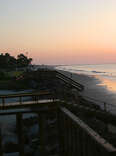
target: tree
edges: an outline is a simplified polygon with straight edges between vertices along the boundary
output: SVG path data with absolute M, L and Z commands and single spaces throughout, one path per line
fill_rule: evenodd
M 6 54 L 1 53 L 0 56 L 0 68 L 4 69 L 5 67 L 5 69 L 8 68 L 6 69 L 11 68 L 15 68 L 16 64 L 16 60 L 12 55 L 11 57 L 9 53 L 4 53 Z
M 17 57 L 17 59 L 9 54 L 10 53 L 4 53 L 6 54 L 1 53 L 0 56 L 0 69 L 15 69 L 17 67 L 27 67 L 30 63 L 31 65 L 32 59 L 33 58 L 28 58 L 23 54 L 19 54 Z
M 19 54 L 17 57 L 17 66 L 20 67 L 27 67 L 30 63 L 31 65 L 32 59 L 33 58 L 26 58 L 28 57 L 23 54 Z
M 7 68 L 15 68 L 16 66 L 16 58 L 12 56 L 11 57 L 9 53 L 5 53 L 5 61 Z

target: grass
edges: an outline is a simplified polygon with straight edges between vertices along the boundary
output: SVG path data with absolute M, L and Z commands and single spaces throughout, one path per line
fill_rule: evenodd
M 13 71 L 6 73 L 11 77 L 17 77 L 23 74 L 23 71 Z
M 14 77 L 17 77 L 23 74 L 23 71 L 13 71 L 9 72 L 3 71 L 5 72 L 0 73 L 1 75 L 0 76 L 0 80 L 10 80 Z
M 3 77 L 1 74 L 0 79 L 0 89 L 9 89 L 7 90 L 12 89 L 22 89 L 20 88 L 24 89 L 28 87 L 27 86 L 26 83 L 17 81 L 13 78 L 16 77 L 17 77 L 23 74 L 23 71 L 14 71 L 8 72 L 4 71 L 3 73 Z

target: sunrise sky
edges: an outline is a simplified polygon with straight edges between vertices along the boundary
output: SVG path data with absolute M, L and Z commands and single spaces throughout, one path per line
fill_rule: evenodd
M 34 63 L 39 64 L 88 64 L 99 63 L 116 63 L 116 0 L 0 0 L 0 52 L 8 52 L 15 56 L 19 53 L 24 53 L 28 52 L 28 56 L 34 58 Z

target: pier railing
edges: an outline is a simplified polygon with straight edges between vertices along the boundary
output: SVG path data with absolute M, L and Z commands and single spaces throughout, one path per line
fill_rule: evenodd
M 16 124 L 14 123 L 12 124 L 16 125 L 16 131 L 15 131 L 18 143 L 17 141 L 15 144 L 16 150 L 14 147 L 15 152 L 11 150 L 11 141 L 10 143 L 10 147 L 7 147 L 7 150 L 4 143 L 4 138 L 2 133 L 3 131 L 1 126 L 0 129 L 0 156 L 2 156 L 7 153 L 13 154 L 11 153 L 18 153 L 19 156 L 25 156 L 25 147 L 28 146 L 31 148 L 31 146 L 36 146 L 38 151 L 38 155 L 42 156 L 47 155 L 51 152 L 47 149 L 46 136 L 46 134 L 49 134 L 49 136 L 51 132 L 48 130 L 50 129 L 49 126 L 52 126 L 46 122 L 49 122 L 47 121 L 52 114 L 54 114 L 54 112 L 57 112 L 57 103 L 54 102 L 55 105 L 54 106 L 52 102 L 52 104 L 48 110 L 48 106 L 46 103 L 41 110 L 41 107 L 37 109 L 29 110 L 18 110 L 10 111 L 10 109 L 7 113 L 7 111 L 0 112 L 0 117 L 7 116 L 10 120 L 10 116 L 14 116 L 14 119 L 16 119 Z M 36 140 L 37 141 L 33 141 L 33 140 L 33 138 L 29 138 L 30 140 L 28 145 L 25 141 L 24 122 L 24 115 L 26 115 L 27 113 L 29 117 L 29 114 L 34 114 L 36 118 L 36 124 L 38 125 L 36 128 L 38 132 L 39 133 L 34 135 L 36 135 L 36 138 L 34 140 Z M 29 155 L 33 153 L 28 153 Z M 12 145 L 12 150 L 13 150 L 13 146 Z M 32 124 L 30 123 L 29 123 L 27 124 Z M 54 137 L 52 136 L 51 136 L 49 137 Z M 54 117 L 55 119 L 55 116 Z M 28 129 L 29 131 L 29 128 Z M 34 154 L 34 151 L 33 152 Z
M 100 107 L 100 109 L 106 112 L 116 115 L 116 105 L 114 104 L 109 103 L 95 98 L 87 96 L 81 96 L 88 101 L 92 102 L 94 106 L 95 105 L 96 105 Z
M 51 106 L 50 107 L 43 105 L 43 109 L 39 109 L 39 105 L 38 104 L 38 109 L 18 111 L 17 110 L 13 112 L 0 113 L 0 117 L 2 115 L 12 115 L 16 116 L 16 126 L 18 142 L 19 156 L 24 156 L 25 154 L 25 147 L 24 128 L 23 115 L 26 113 L 32 113 L 36 114 L 37 122 L 39 128 L 38 131 L 38 136 L 39 137 L 35 138 L 39 140 L 39 145 L 37 146 L 39 151 L 39 156 L 49 155 L 53 152 L 52 150 L 50 154 L 50 149 L 54 149 L 52 148 L 55 143 L 57 148 L 54 151 L 57 151 L 56 155 L 63 156 L 78 156 L 76 155 L 83 156 L 94 156 L 92 155 L 99 156 L 115 156 L 116 154 L 116 148 L 114 147 L 104 139 L 92 129 L 83 121 L 69 110 L 65 107 L 62 106 L 62 101 L 61 103 L 53 102 Z M 4 152 L 2 133 L 0 135 L 0 155 L 2 156 L 3 155 L 5 151 Z M 51 144 L 51 141 L 53 137 L 54 139 L 54 134 L 58 134 L 56 142 Z M 52 113 L 53 114 L 52 118 L 53 122 L 52 120 L 48 125 L 48 119 L 50 114 L 50 117 Z M 48 143 L 50 143 L 52 147 L 48 148 L 47 142 Z M 52 126 L 55 122 L 57 126 Z M 46 140 L 46 135 L 50 137 Z M 52 125 L 49 124 L 51 123 Z
M 67 76 L 66 76 L 63 74 L 57 71 L 56 72 L 56 77 L 61 80 L 68 84 L 69 84 L 73 87 L 80 91 L 83 91 L 84 90 L 84 86 L 81 84 L 75 81 L 71 78 L 70 78 Z
M 112 156 L 116 155 L 116 148 L 114 147 L 104 139 L 92 129 L 86 124 L 76 116 L 67 109 L 63 107 L 60 108 L 59 117 L 59 127 L 60 131 L 59 135 L 60 141 L 60 155 L 65 156 L 77 156 L 75 155 L 84 156 Z
M 36 104 L 44 102 L 44 103 L 48 101 L 48 102 L 53 101 L 54 101 L 54 97 L 52 93 L 48 91 L 43 91 L 45 92 L 38 92 L 26 93 L 14 94 L 4 95 L 0 95 L 0 109 L 10 108 L 8 107 L 13 106 L 15 107 L 20 106 L 24 106 L 34 104 L 32 105 Z

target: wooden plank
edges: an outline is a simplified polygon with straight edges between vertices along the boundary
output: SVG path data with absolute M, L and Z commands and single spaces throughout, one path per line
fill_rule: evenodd
M 2 142 L 2 138 L 1 127 L 0 130 L 0 156 L 3 156 L 3 151 Z
M 52 94 L 48 91 L 42 91 L 40 92 L 35 92 L 27 93 L 13 94 L 4 95 L 0 95 L 0 98 L 15 98 L 18 97 L 16 98 L 20 97 L 33 96 L 39 96 L 46 95 L 50 95 Z
M 72 120 L 72 122 L 76 123 L 74 124 L 78 126 L 83 130 L 84 130 L 85 134 L 86 132 L 88 136 L 89 135 L 94 141 L 95 142 L 105 150 L 110 153 L 115 153 L 116 155 L 116 148 L 114 147 L 104 139 L 97 133 L 87 125 L 81 120 L 67 109 L 63 107 L 60 108 L 63 114 L 64 112 L 67 116 L 68 117 Z
M 57 113 L 57 117 L 58 123 L 57 121 L 58 133 L 59 138 L 58 136 L 59 140 L 59 154 L 60 156 L 64 156 L 64 140 L 63 129 L 64 123 L 63 125 L 62 115 L 60 111 L 59 110 L 58 108 Z
M 64 124 L 63 124 L 64 138 L 64 156 L 68 156 L 69 144 L 68 130 L 68 122 L 65 114 L 63 114 L 63 120 Z
M 21 105 L 22 103 L 22 96 L 20 96 L 19 99 L 19 103 L 17 103 Z M 8 106 L 8 103 L 7 104 Z M 13 104 L 14 104 L 14 103 L 13 102 Z M 15 105 L 16 105 L 16 104 L 15 103 Z
M 47 114 L 48 112 L 52 112 L 51 113 L 55 111 L 57 111 L 57 107 L 53 107 L 52 109 L 52 107 L 48 109 L 41 108 L 39 109 L 34 109 L 30 110 L 32 109 L 28 110 L 30 109 L 26 110 L 20 110 L 8 111 L 10 110 L 3 112 L 2 113 L 1 111 L 0 116 L 5 115 L 15 115 L 17 113 L 25 113 L 23 114 L 28 113 L 33 113 L 42 112 L 43 114 Z
M 76 85 L 72 83 L 72 84 L 68 81 L 61 77 L 57 76 L 57 78 L 61 80 L 67 84 L 69 84 L 69 85 L 74 87 L 75 88 L 80 91 L 84 90 L 83 89 Z
M 71 138 L 73 137 L 72 134 L 73 136 L 72 131 L 71 124 L 72 122 L 69 118 L 68 123 L 68 137 L 69 145 L 69 149 L 68 156 L 73 156 L 72 151 L 73 147 L 72 149 L 72 143 L 73 139 Z
M 78 128 L 77 134 L 78 142 L 78 156 L 83 156 L 83 140 L 82 136 L 83 134 L 83 129 L 80 129 L 79 125 L 77 128 Z
M 79 140 L 78 139 L 78 131 L 77 126 L 76 128 L 74 123 L 72 123 L 73 127 L 73 131 L 72 129 L 73 135 L 73 143 L 72 141 L 73 145 L 73 149 L 74 153 L 73 156 L 79 155 L 79 147 L 78 142 L 80 144 Z
M 38 118 L 39 132 L 40 146 L 39 151 L 40 149 L 40 156 L 46 156 L 47 155 L 46 151 L 45 142 L 45 120 L 43 119 L 45 119 L 42 113 L 40 113 L 38 114 Z
M 91 108 L 83 105 L 78 105 L 74 106 L 70 105 L 72 106 L 65 104 L 63 105 L 65 106 L 72 111 L 76 113 L 77 110 L 82 112 L 86 114 L 90 113 L 88 114 L 95 117 L 96 117 L 101 120 L 105 123 L 111 123 L 112 125 L 116 125 L 116 115 L 103 111 L 94 109 L 95 108 Z
M 82 89 L 84 89 L 84 86 L 76 81 L 75 81 L 71 78 L 65 75 L 60 72 L 56 71 L 56 76 L 59 75 L 66 80 L 68 80 L 70 83 L 70 81 L 75 85 L 76 85 Z
M 19 152 L 20 156 L 24 156 L 24 143 L 23 130 L 23 124 L 22 117 L 22 113 L 17 113 L 16 116 L 16 127 L 18 138 Z
M 71 128 L 70 126 L 72 139 L 71 145 L 72 143 L 72 155 L 75 156 L 76 150 L 75 146 L 76 147 L 77 147 L 76 142 L 77 139 L 75 139 L 76 137 L 75 133 L 76 135 L 74 125 L 75 124 L 71 123 Z
M 35 101 L 31 101 L 23 102 L 21 105 L 19 102 L 13 103 L 9 103 L 4 106 L 5 107 L 1 106 L 0 105 L 0 110 L 1 110 L 5 109 L 3 110 L 7 109 L 5 110 L 9 109 L 22 108 L 28 108 L 38 106 L 39 107 L 43 106 L 47 105 L 45 106 L 50 105 L 54 105 L 55 103 L 58 104 L 56 103 L 60 101 L 57 99 L 54 100 L 54 101 L 50 99 L 48 100 L 39 100 L 38 103 Z
M 2 105 L 3 109 L 5 105 L 5 99 L 6 98 L 2 97 Z
M 96 117 L 101 120 L 105 122 L 106 123 L 111 123 L 115 125 L 116 125 L 116 115 L 109 113 L 111 112 L 107 113 L 109 112 L 105 112 L 98 110 L 97 110 L 87 107 L 81 105 L 77 105 L 78 110 L 80 110 L 86 113 L 90 112 L 88 113 L 95 116 L 93 117 Z

